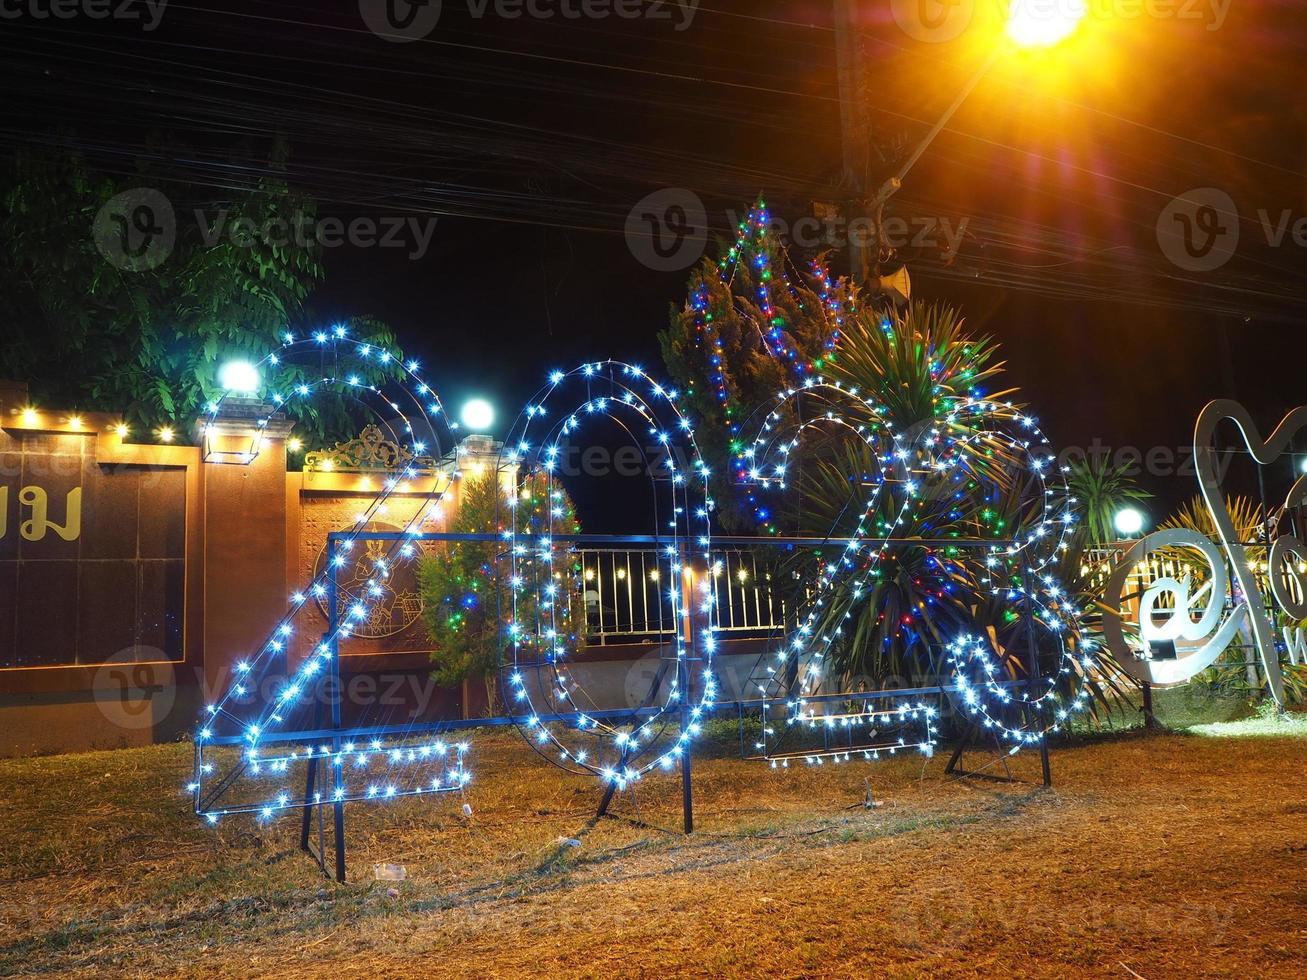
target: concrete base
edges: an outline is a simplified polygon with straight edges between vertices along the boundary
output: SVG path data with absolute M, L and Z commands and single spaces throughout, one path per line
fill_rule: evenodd
M 199 715 L 199 701 L 194 688 L 171 688 L 167 696 L 115 697 L 110 701 L 101 691 L 100 697 L 88 692 L 52 695 L 11 695 L 0 699 L 0 759 L 142 746 L 175 740 L 193 727 Z

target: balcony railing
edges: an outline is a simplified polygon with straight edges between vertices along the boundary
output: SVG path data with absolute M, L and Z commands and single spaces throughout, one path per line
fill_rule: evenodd
M 576 553 L 581 565 L 587 638 L 593 643 L 633 642 L 674 635 L 679 625 L 675 621 L 667 563 L 660 551 L 581 549 Z M 712 574 L 714 628 L 720 632 L 748 635 L 766 635 L 784 626 L 786 607 L 771 587 L 771 573 L 759 567 L 756 554 L 745 551 L 715 552 Z

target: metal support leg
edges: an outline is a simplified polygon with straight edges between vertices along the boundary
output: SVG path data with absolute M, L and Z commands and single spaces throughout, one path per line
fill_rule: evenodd
M 691 834 L 694 828 L 692 774 L 692 754 L 688 739 L 683 746 L 681 758 L 683 812 L 683 825 L 685 834 Z M 690 676 L 688 666 L 683 660 L 678 668 L 682 704 L 681 719 L 681 730 L 683 734 L 687 732 L 691 723 L 690 692 L 689 682 Z
M 335 560 L 336 541 L 333 533 L 329 538 L 327 570 L 328 641 L 330 652 L 331 709 L 332 729 L 338 734 L 342 728 L 341 705 L 342 692 L 340 662 L 338 589 Z M 341 735 L 337 734 L 332 738 L 333 756 L 335 878 L 337 882 L 344 883 L 346 879 L 345 826 L 343 797 L 344 793 L 344 766 L 334 763 L 342 749 Z
M 1036 703 L 1028 705 L 1040 732 L 1039 743 L 1043 784 L 1046 788 L 1051 786 L 1051 764 L 1048 747 L 1048 739 L 1045 715 L 1042 703 L 1042 697 L 1038 692 L 1038 686 L 1043 677 L 1040 669 L 1035 627 L 1035 617 L 1032 601 L 1031 577 L 1025 553 L 1022 555 L 1022 572 L 1023 586 L 1027 597 L 1026 606 L 1027 660 L 1027 692 L 1036 699 Z

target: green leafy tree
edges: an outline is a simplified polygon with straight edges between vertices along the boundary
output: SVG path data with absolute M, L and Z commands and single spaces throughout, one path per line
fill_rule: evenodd
M 492 713 L 497 704 L 497 674 L 508 642 L 507 627 L 514 607 L 510 565 L 501 542 L 452 542 L 420 561 L 419 587 L 423 602 L 423 616 L 432 644 L 433 675 L 441 684 L 454 685 L 475 677 L 483 678 Z M 527 533 L 580 533 L 572 500 L 541 472 L 522 479 L 514 504 L 517 530 Z M 468 478 L 460 485 L 458 509 L 449 527 L 450 533 L 467 534 L 503 533 L 508 503 L 497 474 L 490 473 Z M 565 600 L 545 599 L 540 582 L 518 591 L 516 620 L 521 623 L 537 622 L 542 601 L 553 601 L 560 621 L 585 622 L 576 610 L 580 564 L 555 560 L 552 574 L 564 579 L 557 590 Z M 523 643 L 542 642 L 530 629 L 518 638 Z M 579 645 L 583 639 L 579 631 L 572 639 Z
M 34 402 L 121 414 L 139 435 L 167 424 L 183 433 L 220 392 L 216 377 L 221 363 L 234 357 L 259 358 L 276 346 L 286 331 L 321 327 L 306 321 L 308 296 L 323 276 L 317 245 L 286 243 L 263 230 L 313 224 L 314 201 L 296 192 L 278 172 L 284 164 L 284 150 L 276 149 L 270 162 L 274 175 L 196 207 L 191 189 L 141 163 L 128 179 L 97 173 L 77 152 L 19 151 L 8 160 L 0 234 L 0 313 L 6 325 L 5 343 L 0 346 L 0 375 L 29 382 Z M 174 206 L 176 233 L 174 248 L 154 268 L 133 270 L 113 263 L 97 246 L 93 230 L 99 210 L 120 192 L 141 186 L 160 190 Z M 340 397 L 307 401 L 294 410 L 306 441 L 326 443 L 355 434 L 361 421 Z M 397 352 L 392 331 L 376 320 L 364 317 L 346 321 L 353 337 Z M 379 366 L 358 372 L 374 384 L 385 375 Z M 289 385 L 299 379 L 291 366 L 278 376 Z

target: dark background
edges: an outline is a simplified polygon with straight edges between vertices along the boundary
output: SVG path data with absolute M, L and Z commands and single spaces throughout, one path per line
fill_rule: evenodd
M 104 169 L 128 175 L 140 154 L 153 153 L 195 191 L 177 210 L 207 205 L 258 176 L 274 136 L 290 142 L 290 178 L 318 199 L 323 215 L 439 215 L 432 250 L 419 262 L 391 250 L 331 249 L 312 307 L 323 323 L 362 313 L 386 319 L 453 407 L 473 393 L 496 401 L 504 425 L 552 369 L 609 356 L 660 367 L 655 336 L 684 297 L 686 273 L 653 273 L 633 259 L 622 233 L 628 211 L 643 195 L 662 187 L 690 187 L 704 199 L 716 230 L 760 193 L 790 222 L 842 194 L 834 43 L 829 0 L 703 0 L 690 29 L 677 33 L 670 22 L 473 19 L 459 0 L 446 0 L 439 27 L 422 43 L 388 44 L 365 29 L 356 4 L 169 2 L 155 32 L 134 21 L 37 18 L 26 1 L 0 24 L 3 141 L 10 149 L 70 135 Z M 1293 2 L 1234 0 L 1220 29 L 1182 18 L 1121 17 L 1091 23 L 1083 45 L 1054 68 L 1014 62 L 996 65 L 908 177 L 891 213 L 968 217 L 968 241 L 952 264 L 927 255 L 911 265 L 916 297 L 959 303 L 973 327 L 1002 341 L 1009 378 L 1058 444 L 1183 448 L 1199 408 L 1213 396 L 1241 397 L 1267 428 L 1304 399 L 1304 248 L 1259 246 L 1258 208 L 1304 216 L 1304 22 Z M 903 34 L 881 0 L 859 5 L 870 117 L 878 141 L 892 150 L 918 141 L 984 58 L 973 39 L 926 45 Z M 1180 272 L 1159 252 L 1153 226 L 1170 197 L 1204 185 L 1226 189 L 1239 206 L 1243 241 L 1234 261 L 1205 276 Z M 1170 503 L 1195 490 L 1191 478 L 1151 474 L 1144 481 Z

